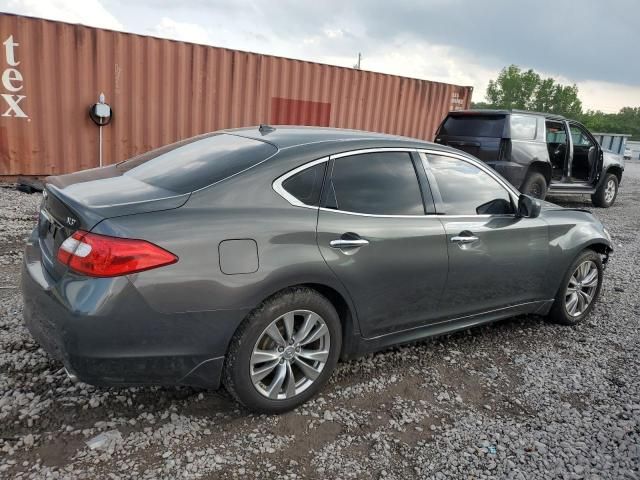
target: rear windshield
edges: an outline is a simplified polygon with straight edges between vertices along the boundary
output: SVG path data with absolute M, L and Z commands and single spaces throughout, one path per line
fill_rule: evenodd
M 461 115 L 450 116 L 446 119 L 441 129 L 439 134 L 443 135 L 456 136 L 485 137 L 501 138 L 503 133 L 505 118 L 504 116 L 488 115 L 475 115 Z
M 191 192 L 207 186 L 229 177 L 261 162 L 276 153 L 277 148 L 268 143 L 228 134 L 207 134 L 172 144 L 143 154 L 120 163 L 116 167 L 127 175 L 146 183 L 181 194 Z

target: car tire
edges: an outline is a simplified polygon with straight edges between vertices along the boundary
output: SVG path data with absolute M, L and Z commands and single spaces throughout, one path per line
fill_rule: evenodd
M 306 401 L 317 393 L 329 379 L 338 361 L 342 344 L 342 333 L 340 319 L 331 302 L 316 291 L 309 288 L 296 287 L 285 290 L 269 298 L 247 316 L 234 335 L 225 360 L 223 383 L 228 392 L 241 404 L 253 411 L 264 413 L 282 413 L 293 409 Z M 319 334 L 323 335 L 310 343 L 303 343 Z M 304 338 L 295 339 L 296 334 Z M 268 370 L 266 376 L 259 378 Z M 308 360 L 310 356 L 317 360 Z
M 591 196 L 593 205 L 602 208 L 608 208 L 612 206 L 617 196 L 619 184 L 617 176 L 611 173 L 607 173 L 604 180 L 595 193 Z
M 546 179 L 541 173 L 535 172 L 531 172 L 527 177 L 521 188 L 522 193 L 526 194 L 538 199 L 543 200 L 546 196 L 547 191 L 548 187 Z
M 572 263 L 563 279 L 548 317 L 553 322 L 565 325 L 576 325 L 589 315 L 598 299 L 602 285 L 603 275 L 603 267 L 602 260 L 599 254 L 589 249 L 582 252 Z M 588 272 L 597 272 L 594 284 L 587 271 L 588 266 Z M 584 301 L 590 296 L 589 302 L 585 306 Z M 578 305 L 573 304 L 574 297 Z

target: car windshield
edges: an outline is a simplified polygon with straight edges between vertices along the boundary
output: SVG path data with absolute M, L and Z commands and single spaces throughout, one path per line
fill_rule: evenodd
M 124 174 L 146 183 L 181 194 L 191 192 L 210 185 L 256 165 L 276 153 L 277 148 L 269 143 L 230 134 L 206 134 L 166 146 L 143 154 L 117 164 L 116 168 L 125 172 Z
M 456 136 L 487 137 L 491 137 L 498 138 L 502 137 L 504 127 L 505 117 L 496 115 L 484 115 L 474 114 L 472 115 L 451 115 L 447 118 L 442 127 L 440 133 L 441 135 Z

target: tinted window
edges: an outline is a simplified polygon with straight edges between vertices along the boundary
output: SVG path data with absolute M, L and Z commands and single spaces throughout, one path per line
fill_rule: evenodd
M 519 115 L 512 115 L 510 124 L 511 126 L 511 138 L 515 140 L 533 140 L 536 135 L 536 131 L 537 121 L 536 117 Z
M 495 179 L 482 170 L 468 162 L 449 157 L 428 155 L 429 165 L 434 175 L 442 198 L 444 212 L 438 212 L 451 215 L 502 214 L 514 213 L 510 197 L 506 189 L 499 184 Z
M 383 152 L 356 155 L 335 159 L 327 203 L 327 207 L 351 212 L 384 215 L 421 215 L 425 213 L 422 198 L 418 181 L 410 155 L 404 152 Z
M 307 205 L 315 206 L 319 205 L 320 194 L 325 170 L 327 162 L 324 162 L 308 168 L 292 176 L 283 182 L 282 186 L 287 192 L 303 203 Z
M 143 182 L 181 194 L 190 192 L 217 182 L 257 164 L 274 154 L 278 150 L 270 144 L 255 140 L 228 134 L 215 134 L 197 137 L 154 150 L 120 163 L 115 167 Z
M 504 123 L 505 119 L 504 116 L 488 115 L 473 114 L 469 115 L 457 115 L 449 116 L 445 121 L 438 135 L 488 137 L 501 138 L 503 134 Z
M 572 139 L 575 146 L 585 147 L 589 147 L 593 146 L 593 143 L 587 134 L 581 128 L 572 125 L 570 128 Z

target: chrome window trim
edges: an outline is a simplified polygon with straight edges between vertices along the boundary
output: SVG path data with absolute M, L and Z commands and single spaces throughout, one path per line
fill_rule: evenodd
M 392 152 L 415 152 L 418 150 L 415 148 L 399 147 L 381 147 L 379 148 L 372 148 L 356 150 L 330 155 L 330 160 L 335 160 L 335 159 L 369 153 Z
M 485 214 L 479 215 L 442 215 L 434 214 L 412 215 L 394 215 L 372 214 L 361 213 L 332 209 L 323 207 L 319 207 L 319 210 L 328 212 L 359 216 L 382 218 L 422 218 L 420 219 L 429 218 L 467 218 L 471 216 L 475 218 L 506 216 L 512 216 L 512 214 L 504 215 L 506 214 L 496 215 Z
M 273 190 L 294 206 L 313 209 L 317 209 L 320 207 L 305 204 L 286 191 L 283 186 L 283 182 L 289 178 L 307 169 L 327 161 L 331 158 L 327 156 L 304 164 L 292 170 L 277 178 L 272 184 Z
M 397 147 L 382 147 L 356 150 L 335 154 L 308 162 L 278 177 L 272 184 L 273 190 L 286 200 L 293 206 L 349 215 L 380 218 L 470 218 L 511 217 L 515 214 L 494 214 L 444 215 L 435 213 L 418 215 L 387 215 L 353 212 L 308 205 L 300 201 L 286 191 L 282 185 L 284 181 L 296 174 L 321 163 L 349 156 L 367 153 L 392 152 L 399 152 L 420 153 L 446 156 L 458 159 L 472 164 L 489 175 L 507 190 L 517 204 L 519 193 L 515 188 L 498 177 L 489 167 L 474 159 L 465 155 L 438 149 Z

